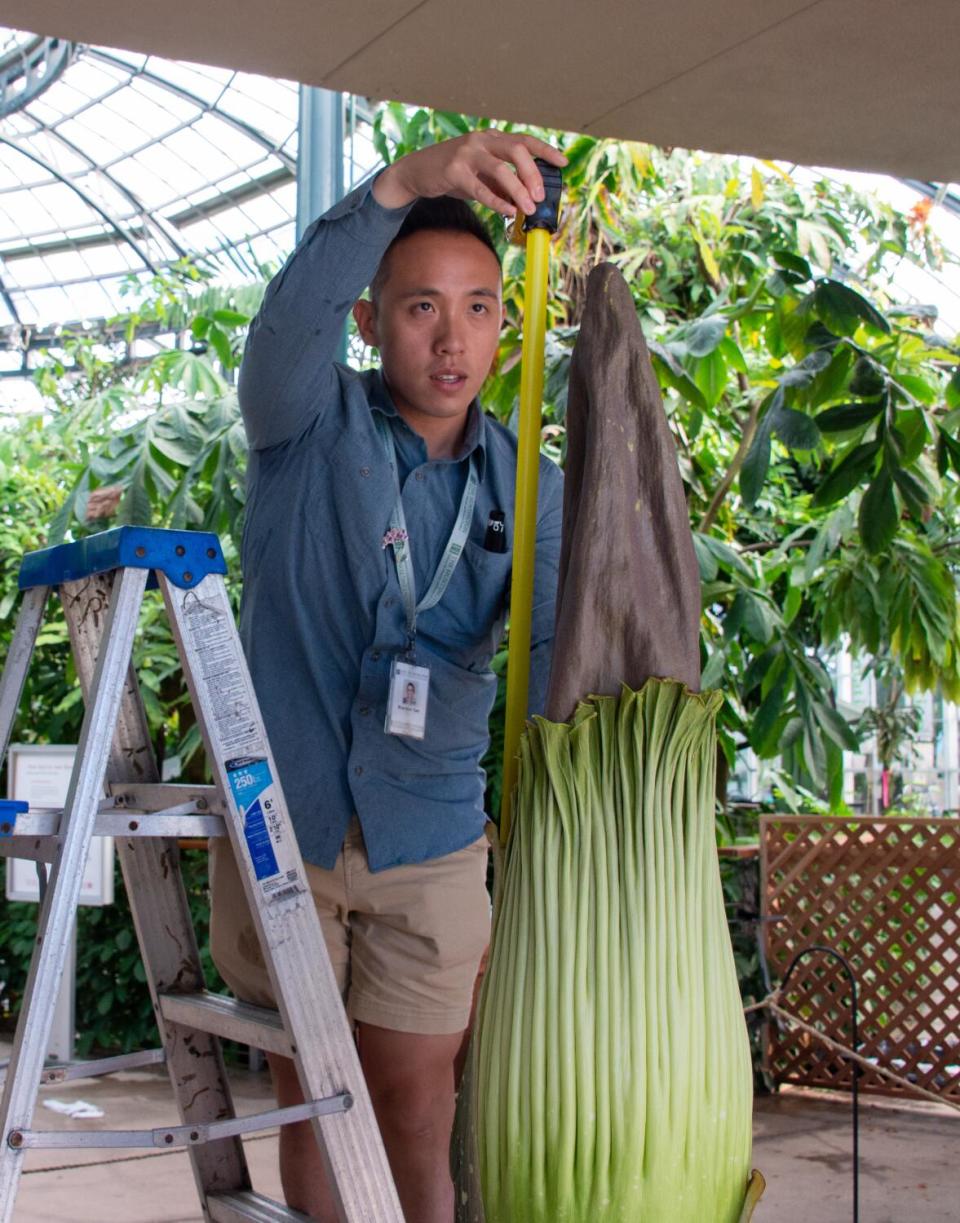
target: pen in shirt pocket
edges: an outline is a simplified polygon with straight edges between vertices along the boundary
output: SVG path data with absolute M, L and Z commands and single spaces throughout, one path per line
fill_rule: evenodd
M 503 553 L 507 551 L 507 537 L 505 521 L 505 513 L 501 510 L 492 510 L 489 515 L 483 545 L 485 550 L 494 553 Z

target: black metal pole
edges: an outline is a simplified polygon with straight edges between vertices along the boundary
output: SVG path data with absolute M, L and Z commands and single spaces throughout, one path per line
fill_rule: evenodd
M 834 949 L 824 945 L 815 944 L 798 952 L 791 961 L 784 975 L 779 992 L 784 993 L 794 969 L 801 959 L 815 952 L 819 952 L 831 957 L 840 964 L 849 981 L 851 994 L 851 1047 L 855 1053 L 859 1045 L 857 986 L 855 975 L 849 962 L 843 955 Z M 859 1108 L 858 1081 L 861 1073 L 860 1067 L 851 1060 L 852 1082 L 852 1144 L 853 1178 L 852 1188 L 853 1200 L 853 1223 L 859 1223 Z

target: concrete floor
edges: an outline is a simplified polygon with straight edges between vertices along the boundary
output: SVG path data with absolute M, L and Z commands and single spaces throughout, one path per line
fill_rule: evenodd
M 196 1223 L 200 1217 L 186 1153 L 115 1152 L 63 1150 L 27 1152 L 14 1218 L 15 1223 Z M 849 1223 L 852 1217 L 849 1100 L 822 1093 L 788 1091 L 756 1101 L 754 1163 L 766 1176 L 768 1188 L 754 1216 L 755 1223 Z M 873 1099 L 864 1102 L 861 1117 L 861 1223 L 958 1223 L 960 1219 L 960 1114 L 932 1104 L 901 1105 Z M 84 1100 L 104 1111 L 103 1119 L 76 1121 L 39 1106 L 34 1127 L 48 1129 L 147 1128 L 177 1123 L 165 1080 L 160 1073 L 138 1072 L 42 1088 L 41 1099 Z M 245 1142 L 255 1188 L 270 1196 L 279 1197 L 275 1133 Z M 255 1112 L 271 1106 L 266 1075 L 239 1071 L 232 1075 L 238 1111 Z

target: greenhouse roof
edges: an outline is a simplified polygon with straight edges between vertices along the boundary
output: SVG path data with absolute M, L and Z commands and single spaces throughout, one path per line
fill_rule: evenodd
M 253 281 L 285 258 L 294 243 L 299 86 L 235 70 L 170 61 L 148 54 L 77 45 L 60 39 L 0 28 L 0 331 L 8 341 L 0 354 L 0 375 L 21 372 L 27 347 L 62 323 L 111 317 L 138 299 L 125 293 L 131 282 L 189 256 L 221 281 Z M 960 248 L 960 204 L 956 189 L 918 181 L 900 189 L 897 205 L 906 211 L 918 193 L 937 197 L 951 231 L 945 234 L 947 250 Z M 947 325 L 960 326 L 960 300 L 955 282 L 931 287 L 918 277 L 907 293 L 922 301 L 935 300 Z M 368 123 L 348 123 L 348 183 L 375 163 Z
M 149 273 L 191 256 L 215 272 L 232 268 L 243 279 L 256 279 L 265 265 L 276 265 L 291 249 L 295 230 L 298 85 L 225 69 L 173 62 L 146 55 L 86 46 L 0 29 L 0 326 L 25 326 L 115 315 L 123 306 L 123 288 L 131 275 Z
M 942 181 L 960 179 L 960 108 L 956 104 L 956 50 L 960 40 L 960 7 L 955 0 L 927 0 L 921 5 L 895 0 L 676 0 L 669 4 L 628 0 L 533 0 L 524 6 L 492 0 L 468 10 L 455 0 L 376 0 L 372 3 L 234 0 L 228 5 L 175 0 L 151 6 L 123 0 L 4 0 L 5 20 L 53 35 L 227 66 L 347 92 L 594 135 Z

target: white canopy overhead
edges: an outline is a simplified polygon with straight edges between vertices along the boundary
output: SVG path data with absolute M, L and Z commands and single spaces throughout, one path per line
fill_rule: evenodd
M 231 0 L 227 3 L 168 0 L 149 5 L 123 0 L 3 0 L 0 16 L 6 24 L 50 35 L 257 72 L 361 94 L 599 135 L 888 173 L 934 181 L 960 180 L 960 108 L 957 97 L 957 50 L 960 45 L 960 4 L 952 0 L 669 0 L 529 0 L 520 4 L 488 0 Z

